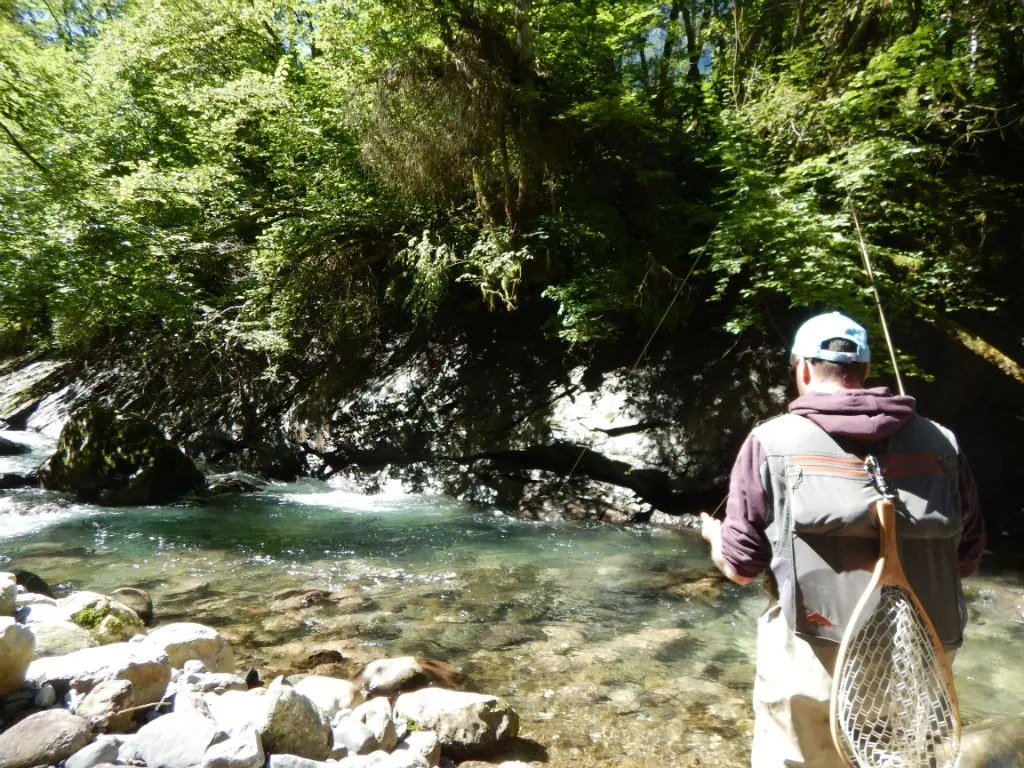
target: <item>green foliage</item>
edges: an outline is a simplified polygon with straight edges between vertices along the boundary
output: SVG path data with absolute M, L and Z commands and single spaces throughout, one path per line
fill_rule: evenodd
M 859 221 L 884 302 L 902 320 L 950 312 L 977 313 L 1012 304 L 1018 272 L 1024 66 L 1024 11 L 1020 4 L 856 1 L 810 3 L 744 2 L 740 7 L 707 1 L 434 0 L 221 0 L 130 2 L 4 0 L 0 8 L 0 352 L 51 348 L 82 356 L 126 339 L 160 340 L 184 360 L 194 351 L 275 377 L 282 363 L 332 359 L 371 348 L 389 307 L 400 305 L 417 321 L 433 322 L 445 304 L 507 312 L 526 301 L 549 308 L 548 330 L 573 345 L 686 325 L 709 298 L 736 332 L 764 324 L 766 306 L 831 306 L 873 316 L 855 223 Z

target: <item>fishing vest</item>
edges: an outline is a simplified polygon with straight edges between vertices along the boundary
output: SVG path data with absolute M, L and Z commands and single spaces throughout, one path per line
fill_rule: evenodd
M 868 584 L 879 555 L 879 529 L 873 506 L 881 497 L 864 466 L 864 458 L 847 452 L 825 431 L 807 418 L 788 414 L 762 424 L 753 431 L 768 457 L 760 472 L 771 516 L 766 532 L 772 548 L 771 568 L 777 585 L 779 601 L 790 628 L 801 637 L 839 643 L 860 596 Z M 958 548 L 961 532 L 961 509 L 958 485 L 958 447 L 954 435 L 939 425 L 916 415 L 889 439 L 887 450 L 878 457 L 885 478 L 898 494 L 896 529 L 901 566 L 945 648 L 959 648 L 966 619 L 958 565 Z

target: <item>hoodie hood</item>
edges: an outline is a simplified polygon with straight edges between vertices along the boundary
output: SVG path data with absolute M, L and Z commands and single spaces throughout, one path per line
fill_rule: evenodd
M 808 418 L 834 437 L 842 437 L 867 441 L 880 440 L 889 437 L 903 426 L 914 416 L 916 409 L 916 400 L 911 396 L 894 395 L 887 387 L 877 387 L 872 389 L 846 390 L 826 393 L 820 392 L 809 392 L 791 402 L 789 409 L 791 413 Z

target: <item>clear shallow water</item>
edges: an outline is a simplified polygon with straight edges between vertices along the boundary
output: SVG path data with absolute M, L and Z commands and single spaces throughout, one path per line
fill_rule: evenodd
M 27 490 L 0 496 L 0 554 L 7 564 L 37 572 L 52 584 L 105 591 L 126 585 L 142 586 L 153 594 L 159 621 L 194 620 L 216 626 L 233 641 L 240 663 L 269 675 L 309 670 L 349 675 L 365 662 L 382 656 L 413 654 L 448 660 L 470 674 L 483 690 L 508 697 L 522 715 L 523 760 L 547 759 L 549 766 L 636 766 L 745 765 L 751 725 L 750 698 L 753 675 L 754 622 L 765 603 L 758 587 L 738 588 L 711 578 L 704 546 L 693 534 L 655 529 L 522 521 L 441 498 L 387 493 L 366 497 L 316 482 L 275 486 L 260 494 L 217 499 L 203 506 L 109 510 L 70 503 L 55 494 Z M 1023 590 L 1019 575 L 984 576 L 968 581 L 972 623 L 955 671 L 965 722 L 1024 713 L 1024 668 L 1018 658 L 1024 633 L 1015 606 Z M 293 599 L 285 590 L 331 590 L 335 596 Z

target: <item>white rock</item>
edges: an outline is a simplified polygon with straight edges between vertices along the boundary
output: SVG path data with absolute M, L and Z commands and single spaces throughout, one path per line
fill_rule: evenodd
M 244 679 L 236 675 L 228 673 L 191 673 L 180 675 L 175 686 L 177 690 L 190 690 L 202 693 L 222 693 L 229 690 L 244 691 L 249 690 Z
M 327 720 L 333 722 L 337 714 L 346 709 L 351 710 L 363 703 L 364 699 L 359 689 L 351 682 L 330 677 L 310 675 L 304 678 L 294 685 L 295 690 L 308 698 L 316 705 Z
M 130 707 L 132 698 L 132 686 L 129 681 L 121 679 L 101 681 L 85 696 L 75 701 L 69 709 L 73 713 L 86 718 L 93 722 L 101 719 L 106 721 L 110 732 L 123 732 L 128 730 L 131 724 L 133 712 L 119 712 Z
M 377 749 L 377 740 L 374 734 L 366 725 L 347 717 L 332 727 L 332 734 L 333 744 L 330 758 L 339 759 L 349 756 L 369 754 Z
M 66 614 L 56 606 L 56 601 L 51 598 L 44 598 L 43 600 L 24 604 L 18 604 L 15 614 L 20 623 L 29 624 L 44 622 L 63 622 L 68 621 Z
M 432 731 L 412 731 L 403 740 L 398 743 L 392 754 L 407 752 L 423 759 L 430 768 L 437 766 L 440 758 L 441 750 L 440 743 L 436 733 Z
M 119 753 L 120 739 L 113 736 L 101 736 L 95 741 L 77 752 L 66 761 L 65 768 L 91 768 L 103 764 L 111 764 L 117 761 Z
M 203 757 L 202 768 L 263 768 L 266 758 L 260 739 L 253 729 L 240 735 L 209 747 Z
M 172 709 L 175 712 L 194 712 L 210 719 L 215 719 L 203 694 L 192 690 L 178 690 L 175 694 Z
M 334 768 L 389 768 L 390 758 L 391 756 L 386 752 L 379 750 L 366 755 L 355 755 L 344 759 L 335 764 Z
M 33 656 L 34 639 L 32 633 L 24 626 L 7 616 L 2 616 L 0 620 L 0 695 L 5 695 L 21 689 Z
M 421 728 L 435 731 L 445 752 L 459 758 L 471 757 L 499 748 L 515 738 L 518 733 L 519 721 L 517 713 L 507 704 L 495 696 L 435 688 L 429 688 L 401 695 L 395 704 L 395 713 Z
M 16 579 L 14 573 L 4 572 L 0 572 L 0 617 L 13 617 L 18 593 Z
M 267 768 L 337 768 L 338 764 L 330 762 L 322 762 L 289 754 L 275 754 L 268 757 L 267 764 Z
M 48 685 L 44 685 L 38 689 L 33 699 L 33 706 L 40 709 L 47 709 L 56 704 L 57 697 L 54 688 Z
M 382 764 L 380 768 L 430 768 L 430 765 L 424 757 L 407 752 L 397 752 L 389 755 L 387 761 Z
M 118 735 L 121 740 L 118 749 L 118 757 L 116 763 L 130 764 L 140 759 L 137 751 L 135 745 L 137 734 L 131 735 Z
M 380 697 L 369 700 L 355 709 L 349 719 L 362 724 L 372 732 L 377 743 L 377 748 L 390 753 L 397 743 L 397 737 L 391 705 L 386 698 Z
M 16 600 L 16 607 L 36 605 L 46 605 L 56 607 L 57 602 L 55 598 L 40 594 L 26 591 L 19 584 Z
M 230 645 L 216 630 L 197 623 L 181 622 L 162 626 L 152 631 L 146 636 L 145 643 L 159 647 L 167 653 L 173 667 L 182 668 L 187 660 L 199 660 L 210 670 L 214 672 L 234 673 L 234 657 Z
M 197 659 L 190 659 L 184 663 L 180 671 L 187 674 L 200 674 L 209 672 L 209 670 L 201 660 Z
M 64 655 L 88 648 L 96 647 L 99 643 L 89 631 L 69 621 L 63 620 L 30 622 L 26 626 L 35 638 L 35 659 Z
M 57 608 L 63 613 L 65 618 L 90 631 L 99 643 L 103 644 L 126 641 L 132 637 L 144 633 L 145 629 L 143 622 L 131 608 L 107 596 L 87 591 L 73 592 L 66 598 L 57 600 Z
M 170 664 L 167 654 L 157 647 L 133 643 L 116 643 L 108 645 L 85 649 L 67 655 L 36 660 L 30 664 L 25 678 L 37 685 L 50 683 L 60 690 L 71 688 L 81 693 L 87 693 L 100 683 L 109 680 L 127 680 L 133 685 L 130 707 L 160 702 L 170 678 Z
M 247 692 L 229 691 L 219 695 L 210 693 L 204 695 L 203 699 L 211 715 L 221 728 L 233 737 L 243 736 L 248 730 L 255 730 L 266 718 L 267 702 L 264 689 L 255 689 Z
M 214 721 L 195 713 L 171 713 L 157 718 L 141 728 L 135 736 L 134 747 L 139 759 L 145 762 L 149 768 L 194 768 L 202 763 L 209 747 L 225 739 L 225 735 Z

